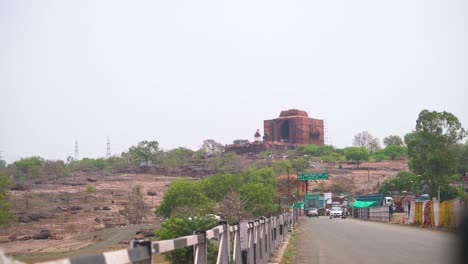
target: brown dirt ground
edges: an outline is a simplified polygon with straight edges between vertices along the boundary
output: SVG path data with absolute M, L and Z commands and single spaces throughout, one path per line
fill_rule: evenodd
M 17 223 L 7 228 L 0 230 L 0 246 L 7 254 L 16 256 L 25 261 L 29 259 L 40 260 L 50 259 L 83 254 L 94 254 L 109 248 L 123 248 L 129 245 L 124 243 L 132 239 L 137 231 L 144 229 L 155 229 L 159 227 L 160 220 L 153 212 L 155 207 L 160 204 L 164 193 L 168 185 L 174 178 L 170 177 L 141 174 L 123 174 L 106 176 L 81 174 L 70 178 L 36 184 L 32 182 L 27 183 L 30 187 L 30 191 L 11 191 L 13 207 L 17 213 L 40 213 L 53 216 L 53 219 L 41 219 L 37 222 L 23 223 Z M 144 200 L 147 207 L 147 217 L 144 224 L 138 225 L 126 225 L 126 219 L 118 212 L 124 208 L 123 204 L 127 199 L 133 186 L 139 184 L 143 185 Z M 15 241 L 10 241 L 9 236 L 14 235 L 20 238 L 26 236 L 31 236 L 44 229 L 50 229 L 59 239 Z M 107 228 L 102 224 L 95 223 L 95 218 L 110 218 L 109 223 L 117 227 Z M 83 207 L 75 214 L 63 211 L 56 207 L 70 207 L 77 206 Z M 86 187 L 90 184 L 95 185 L 96 194 L 86 198 Z M 95 210 L 95 207 L 101 207 L 108 206 L 112 210 Z M 147 191 L 153 191 L 158 194 L 152 197 L 147 195 Z M 95 182 L 88 182 L 87 178 L 91 176 L 98 180 Z M 65 185 L 70 183 L 79 184 L 75 186 Z
M 317 181 L 309 181 L 309 191 L 312 192 L 320 187 L 319 184 L 323 183 L 328 190 L 333 183 L 342 182 L 349 185 L 352 193 L 371 193 L 377 191 L 384 180 L 386 179 L 395 177 L 399 171 L 408 171 L 407 160 L 397 160 L 395 161 L 369 162 L 360 164 L 360 169 L 357 169 L 356 164 L 349 164 L 343 163 L 341 164 L 342 168 L 340 170 L 337 165 L 317 164 L 314 170 L 317 172 L 323 172 L 327 171 L 329 175 L 329 180 Z
M 17 213 L 44 213 L 55 216 L 55 219 L 41 219 L 37 222 L 23 223 L 18 223 L 8 228 L 0 230 L 0 246 L 6 253 L 29 263 L 67 257 L 94 254 L 105 251 L 128 247 L 128 241 L 134 237 L 136 231 L 143 229 L 157 229 L 162 219 L 157 218 L 153 212 L 155 207 L 160 204 L 165 190 L 174 177 L 161 176 L 144 174 L 122 174 L 105 176 L 81 173 L 68 178 L 61 178 L 55 181 L 36 184 L 32 181 L 27 183 L 30 187 L 30 191 L 11 191 L 13 206 Z M 330 179 L 323 182 L 327 187 L 336 182 L 345 182 L 351 186 L 354 192 L 375 192 L 383 181 L 388 178 L 395 177 L 399 171 L 408 170 L 406 160 L 369 163 L 363 163 L 359 167 L 371 169 L 357 169 L 355 164 L 343 164 L 341 169 L 334 165 L 316 165 L 317 172 L 329 171 Z M 132 186 L 142 184 L 145 203 L 148 207 L 148 216 L 143 225 L 127 225 L 124 217 L 118 213 L 131 192 Z M 33 235 L 44 229 L 50 229 L 59 239 L 16 241 L 10 241 L 9 236 L 14 235 L 20 237 Z M 108 228 L 95 222 L 96 217 L 103 218 L 110 218 L 112 224 L 116 227 Z M 71 214 L 56 207 L 82 206 L 77 214 Z M 90 184 L 94 185 L 97 192 L 93 197 L 85 198 L 86 187 Z M 309 191 L 319 187 L 320 182 L 310 181 Z M 111 210 L 94 210 L 94 207 L 110 206 Z M 155 191 L 158 195 L 153 197 L 146 195 L 147 191 Z M 97 179 L 96 183 L 86 181 L 89 176 Z M 71 183 L 80 185 L 71 186 Z M 28 199 L 28 208 L 25 207 Z

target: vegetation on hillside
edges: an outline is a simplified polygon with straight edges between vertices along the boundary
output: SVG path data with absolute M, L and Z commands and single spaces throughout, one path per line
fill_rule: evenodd
M 11 207 L 11 205 L 9 199 L 9 192 L 10 182 L 8 178 L 8 177 L 3 174 L 0 173 L 0 227 L 6 225 L 13 223 L 16 219 L 14 212 Z

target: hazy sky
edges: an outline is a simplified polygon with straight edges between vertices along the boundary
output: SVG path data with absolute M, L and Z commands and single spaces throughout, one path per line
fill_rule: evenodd
M 343 147 L 351 145 L 353 136 L 364 129 L 381 139 L 393 133 L 402 136 L 414 128 L 418 114 L 423 109 L 452 112 L 468 129 L 468 17 L 467 0 L 317 1 L 312 0 L 296 1 L 226 1 L 216 0 L 178 1 L 174 0 L 134 1 L 0 0 L 0 152 L 8 162 L 33 155 L 39 155 L 48 159 L 64 159 L 69 155 L 74 156 L 74 143 L 78 139 L 80 157 L 105 157 L 107 136 L 111 138 L 111 153 L 119 153 L 142 140 L 158 140 L 165 150 L 180 146 L 197 149 L 208 137 L 227 145 L 235 139 L 252 139 L 256 129 L 260 128 L 263 135 L 263 120 L 276 118 L 282 110 L 295 108 L 307 111 L 310 117 L 325 119 L 333 145 Z

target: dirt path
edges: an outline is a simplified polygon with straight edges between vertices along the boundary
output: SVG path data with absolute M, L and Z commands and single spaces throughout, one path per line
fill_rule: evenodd
M 119 227 L 110 228 L 104 229 L 98 231 L 92 232 L 80 237 L 80 239 L 93 239 L 94 236 L 103 238 L 102 240 L 94 244 L 85 247 L 78 250 L 80 252 L 84 253 L 88 251 L 94 251 L 99 250 L 113 246 L 122 242 L 128 241 L 134 238 L 137 231 L 144 229 L 155 229 L 159 228 L 159 222 L 154 224 L 148 224 L 130 225 Z

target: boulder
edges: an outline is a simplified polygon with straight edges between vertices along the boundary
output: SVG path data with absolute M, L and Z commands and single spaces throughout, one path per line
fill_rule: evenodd
M 26 191 L 30 189 L 26 186 L 22 184 L 15 184 L 11 186 L 10 190 L 21 191 Z
M 104 206 L 103 208 L 102 206 L 102 210 L 110 210 L 112 209 L 108 206 Z
M 92 182 L 96 182 L 97 181 L 96 178 L 90 177 L 89 178 L 88 176 L 87 181 Z
M 21 216 L 19 217 L 18 218 L 18 222 L 23 223 L 29 223 L 33 221 L 27 216 Z
M 40 219 L 40 214 L 34 213 L 30 213 L 32 214 L 28 214 L 28 218 L 32 220 L 33 221 L 39 221 Z
M 73 206 L 69 209 L 71 209 L 71 211 L 77 211 L 82 209 L 82 207 L 78 206 Z
M 17 239 L 20 241 L 24 241 L 32 239 L 32 237 L 30 236 L 24 236 Z
M 39 213 L 39 217 L 42 219 L 55 219 L 56 217 L 56 215 L 47 213 Z
M 51 235 L 50 232 L 50 230 L 41 230 L 40 232 L 34 235 L 33 234 L 33 239 L 49 239 Z

